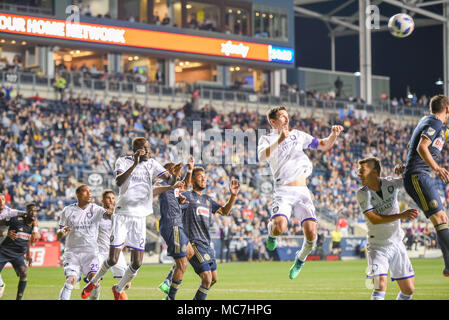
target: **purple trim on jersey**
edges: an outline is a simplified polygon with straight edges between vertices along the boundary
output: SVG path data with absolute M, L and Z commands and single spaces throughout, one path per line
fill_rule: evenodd
M 139 251 L 144 251 L 144 249 L 132 247 L 130 246 L 125 246 L 128 248 Z
M 165 173 L 166 172 L 168 171 L 166 170 L 157 175 L 157 177 L 158 177 Z
M 372 209 L 368 209 L 364 211 L 363 210 L 363 214 L 364 214 L 375 209 L 376 208 L 370 208 Z
M 284 216 L 287 220 L 288 221 L 289 221 L 288 217 L 284 214 L 276 214 L 270 217 L 270 219 L 271 221 L 274 217 L 279 216 Z
M 119 247 L 123 246 L 124 242 L 122 244 L 118 245 L 110 245 L 110 247 Z
M 312 218 L 307 218 L 303 220 L 302 220 L 300 224 L 302 225 L 303 222 L 309 220 L 315 220 L 313 221 L 318 222 L 316 218 L 314 218 L 310 217 Z
M 376 275 L 368 276 L 367 274 L 366 278 L 368 279 L 370 279 L 380 276 L 388 276 L 388 274 L 378 274 Z
M 401 280 L 411 278 L 415 276 L 414 273 L 413 275 L 405 277 L 399 278 L 391 278 L 391 281 Z
M 318 138 L 314 138 L 310 144 L 309 143 L 308 148 L 315 149 L 317 149 L 319 144 L 319 140 Z

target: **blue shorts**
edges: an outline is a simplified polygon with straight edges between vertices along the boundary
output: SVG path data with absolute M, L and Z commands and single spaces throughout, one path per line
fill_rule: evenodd
M 193 268 L 198 275 L 206 271 L 216 271 L 217 267 L 214 250 L 210 246 L 206 247 L 200 244 L 195 244 L 191 243 L 194 251 L 194 255 L 189 261 Z
M 26 267 L 25 258 L 23 254 L 15 257 L 12 257 L 4 254 L 0 252 L 0 272 L 1 272 L 5 265 L 9 262 L 10 262 L 15 270 L 22 266 Z
M 183 227 L 179 226 L 174 226 L 166 230 L 165 228 L 161 228 L 160 231 L 161 235 L 168 246 L 167 251 L 168 255 L 175 259 L 179 259 L 187 256 L 187 246 L 189 242 L 188 238 L 184 232 Z
M 414 174 L 404 174 L 403 179 L 404 187 L 407 193 L 414 201 L 424 213 L 427 218 L 436 213 L 440 211 L 444 211 L 444 209 L 439 192 L 438 193 L 439 186 L 436 180 L 431 177 L 426 173 L 418 173 Z

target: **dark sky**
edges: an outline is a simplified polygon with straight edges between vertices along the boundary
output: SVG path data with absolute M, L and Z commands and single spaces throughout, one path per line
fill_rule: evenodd
M 372 32 L 372 74 L 390 76 L 390 87 L 391 97 L 406 97 L 406 86 L 410 86 L 411 93 L 416 92 L 418 98 L 422 94 L 433 95 L 437 93 L 442 93 L 442 87 L 434 84 L 439 78 L 443 79 L 443 50 L 442 25 L 416 28 L 410 36 L 402 39 L 394 37 L 388 32 Z M 327 26 L 321 20 L 299 17 L 295 17 L 296 66 L 326 69 L 331 69 L 331 49 Z M 358 35 L 336 38 L 336 71 L 354 72 L 359 71 L 359 42 Z M 398 8 L 382 4 L 379 9 L 382 15 L 389 16 L 402 11 Z M 333 2 L 319 5 L 309 6 L 307 8 L 315 11 L 328 12 L 334 7 Z M 348 15 L 356 11 L 356 5 L 337 15 Z M 428 8 L 440 14 L 438 6 L 434 8 Z M 342 1 L 335 1 L 336 5 Z M 382 26 L 387 22 L 381 22 Z

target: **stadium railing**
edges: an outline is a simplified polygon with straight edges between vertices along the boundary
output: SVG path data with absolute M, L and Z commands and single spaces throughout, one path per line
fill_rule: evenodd
M 349 110 L 363 112 L 367 114 L 376 114 L 380 113 L 401 116 L 421 117 L 429 111 L 421 105 L 412 106 L 394 105 L 387 101 L 374 105 L 345 100 L 323 100 L 312 98 L 305 92 L 283 93 L 279 96 L 258 93 L 245 90 L 231 90 L 227 88 L 213 88 L 201 85 L 193 85 L 182 83 L 172 87 L 150 82 L 129 81 L 138 79 L 137 75 L 123 74 L 118 76 L 125 78 L 126 82 L 107 79 L 107 74 L 104 80 L 95 75 L 86 77 L 84 72 L 72 72 L 64 71 L 60 73 L 67 79 L 66 90 L 76 93 L 88 94 L 92 97 L 96 95 L 104 99 L 111 98 L 134 97 L 142 99 L 147 103 L 155 98 L 160 100 L 173 101 L 177 99 L 181 101 L 190 100 L 192 96 L 191 90 L 198 90 L 200 99 L 215 105 L 220 103 L 224 106 L 229 103 L 233 103 L 249 107 L 265 109 L 267 105 L 273 105 L 286 104 L 302 106 L 306 108 L 324 110 L 339 114 L 340 110 Z M 31 72 L 22 72 L 0 71 L 0 79 L 4 86 L 12 86 L 21 93 L 21 89 L 28 90 L 32 95 L 36 92 L 49 94 L 55 93 L 54 78 Z

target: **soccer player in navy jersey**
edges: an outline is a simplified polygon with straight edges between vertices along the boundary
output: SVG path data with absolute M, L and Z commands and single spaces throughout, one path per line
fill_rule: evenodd
M 424 117 L 420 120 L 413 133 L 410 141 L 405 168 L 403 175 L 405 190 L 424 213 L 426 217 L 430 219 L 435 228 L 440 246 L 443 253 L 445 265 L 443 272 L 444 276 L 449 277 L 449 236 L 448 217 L 444 209 L 438 190 L 438 181 L 431 176 L 432 170 L 445 184 L 449 182 L 449 173 L 446 169 L 439 165 L 437 161 L 448 135 L 448 130 L 445 125 L 449 117 L 449 98 L 443 95 L 436 95 L 430 101 L 430 115 Z
M 35 203 L 29 203 L 26 207 L 26 213 L 22 216 L 17 216 L 0 221 L 0 225 L 8 226 L 12 234 L 5 239 L 0 246 L 0 273 L 6 264 L 6 263 L 10 262 L 15 270 L 19 278 L 16 300 L 22 300 L 27 283 L 27 266 L 25 260 L 25 254 L 29 267 L 32 263 L 32 260 L 29 249 L 32 242 L 32 233 L 36 231 L 37 226 L 34 225 L 37 213 L 37 207 Z

